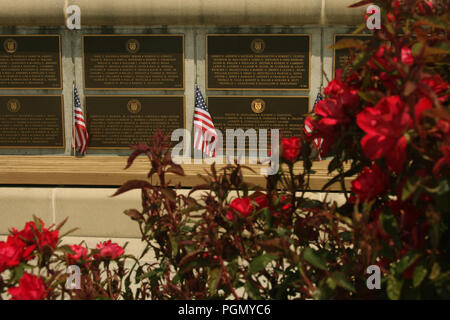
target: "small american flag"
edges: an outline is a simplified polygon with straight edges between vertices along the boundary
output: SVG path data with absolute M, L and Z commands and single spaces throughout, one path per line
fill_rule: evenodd
M 211 157 L 215 157 L 215 149 L 217 141 L 217 135 L 212 119 L 210 115 L 204 99 L 198 86 L 196 84 L 195 89 L 195 97 L 194 120 L 194 149 L 200 150 L 206 154 Z
M 79 154 L 84 155 L 86 152 L 88 141 L 88 134 L 83 114 L 83 110 L 82 110 L 78 93 L 75 83 L 73 86 L 73 125 L 74 127 L 73 132 L 74 138 L 73 136 L 72 147 L 75 141 L 75 149 Z
M 318 160 L 321 160 L 320 152 L 320 148 L 322 144 L 323 140 L 324 139 L 317 139 L 317 138 L 313 140 L 313 144 L 315 147 L 319 152 L 318 156 Z M 318 102 L 322 100 L 322 96 L 320 92 L 320 90 L 317 95 L 316 99 L 314 103 L 313 110 L 311 111 L 314 111 L 315 107 L 316 106 Z M 307 123 L 305 123 L 305 129 L 308 134 L 312 133 L 312 128 L 309 127 Z

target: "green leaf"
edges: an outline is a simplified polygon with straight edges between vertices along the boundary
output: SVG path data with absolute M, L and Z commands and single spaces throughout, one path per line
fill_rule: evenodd
M 420 286 L 420 285 L 425 278 L 428 272 L 425 266 L 421 264 L 415 268 L 413 276 L 413 286 L 416 287 Z
M 431 193 L 435 193 L 438 195 L 442 195 L 448 193 L 450 190 L 450 188 L 447 180 L 443 179 L 442 179 L 438 185 L 439 186 L 437 186 L 433 188 L 429 187 L 425 187 L 426 190 Z
M 252 280 L 247 280 L 244 286 L 246 292 L 250 298 L 256 300 L 260 300 L 261 298 L 258 287 L 254 284 Z
M 181 281 L 182 276 L 178 273 L 177 273 L 172 280 L 172 283 L 176 285 L 177 284 Z
M 65 245 L 58 247 L 58 249 L 57 250 L 62 252 L 65 253 L 71 254 L 75 254 L 75 252 L 71 249 L 69 245 Z
M 336 281 L 332 278 L 331 277 L 327 278 L 326 282 L 329 288 L 333 290 L 335 290 L 335 289 L 337 285 Z
M 59 236 L 60 239 L 80 229 L 76 227 L 77 228 L 73 228 L 64 233 Z
M 11 279 L 13 283 L 17 283 L 22 277 L 25 271 L 26 265 L 27 264 L 21 263 L 19 265 L 14 268 L 13 275 L 11 278 Z
M 380 216 L 380 220 L 382 228 L 397 244 L 399 242 L 398 229 L 397 221 L 396 220 L 394 216 L 387 210 L 383 210 L 382 214 Z
M 359 91 L 358 90 L 358 95 L 364 100 L 372 104 L 376 104 L 378 98 L 373 95 L 368 94 L 367 92 Z
M 435 197 L 436 204 L 439 211 L 444 212 L 449 208 L 450 208 L 450 192 L 448 192 L 446 193 L 441 195 L 437 194 Z
M 305 260 L 306 261 L 315 267 L 320 269 L 323 270 L 327 270 L 326 261 L 321 257 L 316 254 L 312 248 L 308 247 L 304 249 L 303 253 L 303 257 Z
M 403 284 L 403 280 L 396 279 L 395 277 L 390 277 L 388 278 L 387 289 L 387 294 L 390 300 L 399 300 L 401 295 L 401 292 Z
M 352 240 L 352 233 L 348 231 L 344 231 L 344 232 L 339 233 L 340 236 L 343 241 L 348 242 Z
M 343 273 L 339 272 L 334 272 L 332 275 L 332 277 L 336 284 L 341 287 L 347 290 L 352 292 L 356 292 L 356 290 L 352 283 L 349 282 L 351 281 L 348 281 Z
M 422 42 L 418 42 L 414 44 L 411 49 L 413 55 L 417 56 L 418 55 L 419 55 L 422 50 L 422 49 L 424 45 L 424 43 Z
M 272 220 L 272 214 L 271 214 L 269 209 L 268 208 L 263 208 L 260 214 L 262 218 L 263 217 L 266 223 L 266 227 L 269 229 L 272 228 L 273 225 Z
M 406 270 L 407 269 L 416 262 L 416 261 L 420 256 L 421 255 L 413 251 L 409 251 L 404 255 L 397 265 L 397 267 L 396 269 L 399 274 Z
M 233 278 L 234 278 L 239 269 L 239 264 L 237 259 L 233 260 L 226 266 L 227 271 L 232 279 Z
M 169 238 L 171 245 L 172 252 L 171 250 L 172 255 L 172 258 L 175 258 L 178 252 L 178 243 L 174 236 L 171 234 L 170 233 Z
M 407 181 L 402 191 L 402 195 L 401 200 L 403 200 L 403 201 L 410 197 L 419 187 L 421 183 L 420 177 L 416 176 L 414 176 L 407 180 Z
M 264 254 L 252 260 L 249 267 L 249 273 L 252 274 L 256 273 L 260 271 L 265 268 L 268 263 L 277 258 L 277 256 L 272 254 Z
M 364 52 L 356 56 L 353 62 L 353 65 L 352 70 L 356 70 L 370 59 L 372 55 L 373 54 L 368 52 Z
M 216 293 L 218 285 L 220 281 L 220 274 L 221 276 L 220 268 L 215 268 L 209 271 L 208 287 L 208 291 L 210 296 L 214 296 Z
M 441 269 L 438 263 L 436 262 L 435 262 L 432 267 L 429 277 L 430 280 L 435 280 L 439 277 L 441 270 Z

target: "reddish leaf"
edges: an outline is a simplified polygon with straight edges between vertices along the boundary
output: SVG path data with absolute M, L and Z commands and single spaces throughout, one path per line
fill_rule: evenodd
M 373 4 L 374 1 L 372 0 L 364 0 L 360 1 L 349 6 L 349 8 L 354 8 L 364 6 L 368 4 Z
M 135 146 L 131 146 L 132 149 L 136 149 L 135 150 L 129 157 L 127 161 L 127 165 L 126 165 L 125 169 L 128 169 L 132 164 L 137 157 L 138 156 L 142 154 L 144 154 L 150 151 L 150 147 L 146 144 L 145 143 L 141 143 Z
M 175 175 L 183 176 L 185 175 L 184 172 L 183 168 L 179 165 L 175 165 L 175 164 L 171 166 L 167 171 L 167 172 L 177 174 Z
M 174 202 L 175 200 L 176 202 L 176 192 L 171 189 L 161 189 L 161 191 L 169 200 Z
M 355 39 L 343 39 L 341 40 L 340 40 L 335 44 L 331 46 L 330 47 L 330 48 L 338 50 L 343 49 L 353 48 L 358 49 L 363 49 L 365 48 L 364 43 L 363 41 Z
M 144 180 L 130 180 L 126 182 L 111 196 L 116 196 L 125 192 L 135 189 L 139 189 L 152 188 L 152 185 L 148 182 Z
M 124 214 L 132 218 L 133 219 L 140 220 L 142 215 L 141 214 L 138 210 L 134 209 L 129 209 L 124 211 Z

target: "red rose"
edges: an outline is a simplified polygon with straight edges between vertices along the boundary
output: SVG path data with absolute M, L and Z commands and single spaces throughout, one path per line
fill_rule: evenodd
M 385 157 L 388 165 L 391 169 L 398 173 L 406 160 L 406 151 L 407 143 L 406 139 L 403 135 L 406 130 L 410 127 L 412 122 L 404 104 L 398 96 L 390 96 L 380 100 L 375 107 L 367 108 L 357 115 L 357 124 L 366 134 L 361 140 L 361 145 L 365 154 L 369 159 L 373 160 Z
M 228 210 L 225 216 L 226 219 L 230 221 L 234 219 L 234 212 L 232 210 Z
M 283 217 L 292 207 L 292 204 L 289 199 L 286 198 L 286 196 L 281 196 L 280 199 L 280 204 L 281 208 L 277 209 L 271 209 L 271 214 L 274 218 L 278 219 Z M 276 221 L 275 220 L 274 225 L 278 225 L 278 221 Z
M 337 96 L 338 104 L 340 104 L 345 111 L 346 114 L 353 114 L 360 105 L 360 99 L 357 90 L 352 89 L 348 89 L 341 94 Z M 342 122 L 347 122 L 348 120 L 347 116 L 345 116 Z
M 428 98 L 422 97 L 417 103 L 414 108 L 415 117 L 417 122 L 420 123 L 422 113 L 426 110 L 430 109 L 432 108 L 432 104 L 430 100 Z
M 259 208 L 264 208 L 268 207 L 268 199 L 266 195 L 264 194 L 258 196 L 253 199 L 257 204 Z
M 86 248 L 80 245 L 69 245 L 70 249 L 76 253 L 72 254 L 67 254 L 68 262 L 70 264 L 79 264 L 83 262 L 88 260 L 88 252 Z M 87 263 L 86 266 L 88 265 Z
M 121 256 L 124 252 L 123 248 L 116 243 L 112 243 L 112 242 L 113 241 L 109 240 L 102 243 L 97 244 L 96 247 L 99 251 L 99 253 L 93 255 L 95 259 L 100 259 L 100 258 L 109 260 L 109 259 L 113 260 L 116 259 Z
M 286 196 L 281 196 L 282 208 L 280 208 L 284 211 L 288 211 L 292 206 L 292 203 L 290 201 Z
M 8 291 L 12 296 L 11 300 L 42 300 L 46 298 L 47 294 L 45 284 L 43 280 L 33 275 L 28 273 L 24 273 L 22 277 L 19 281 L 19 286 L 11 288 Z
M 330 98 L 331 99 L 323 100 L 319 101 L 316 106 L 314 111 L 317 115 L 321 116 L 324 124 L 332 126 L 337 125 L 344 123 L 349 123 L 350 119 L 344 111 L 342 103 L 339 103 L 336 99 Z
M 329 82 L 327 86 L 327 87 L 324 88 L 324 94 L 327 96 L 335 96 L 339 94 L 344 92 L 344 84 L 341 82 L 340 77 L 340 73 L 339 73 L 336 78 Z
M 237 198 L 233 200 L 229 206 L 230 210 L 228 210 L 226 214 L 226 218 L 229 220 L 233 220 L 234 218 L 234 211 L 235 211 L 239 212 L 242 216 L 244 218 L 248 217 L 252 213 L 254 208 L 251 204 L 250 198 L 246 197 L 244 198 Z
M 427 0 L 423 1 L 425 2 L 420 2 L 417 4 L 418 14 L 422 16 L 427 15 L 429 15 L 433 14 L 433 9 L 434 7 L 431 1 Z
M 0 242 L 0 273 L 7 269 L 18 265 L 21 260 L 27 261 L 33 258 L 31 254 L 35 248 L 35 245 L 27 247 L 25 243 L 17 237 L 12 236 L 8 236 L 7 241 L 5 242 Z
M 391 49 L 390 45 L 386 44 L 382 44 L 379 48 L 378 50 L 372 58 L 368 63 L 369 65 L 372 69 L 379 70 L 379 66 L 380 64 L 382 68 L 388 72 L 392 72 L 395 68 L 387 62 L 386 56 L 391 50 Z M 375 60 L 378 63 L 378 66 L 375 62 Z
M 26 223 L 24 229 L 20 231 L 17 230 L 13 228 L 12 231 L 13 235 L 19 237 L 20 239 L 25 241 L 29 243 L 36 243 L 39 232 L 35 224 L 35 222 L 31 221 Z M 44 224 L 41 220 L 41 224 L 43 228 Z
M 9 268 L 18 265 L 20 262 L 21 257 L 21 253 L 15 246 L 10 243 L 10 241 L 5 242 L 1 241 L 3 242 L 0 242 L 0 273 Z
M 24 241 L 29 244 L 37 245 L 41 251 L 45 247 L 54 249 L 57 245 L 59 234 L 58 230 L 51 231 L 43 226 L 45 226 L 44 221 L 40 220 L 41 227 L 41 231 L 39 231 L 36 225 L 33 221 L 26 223 L 23 230 L 19 231 L 13 228 L 12 231 L 13 236 L 18 238 Z
M 282 139 L 283 157 L 287 162 L 294 163 L 297 159 L 300 152 L 300 138 L 296 137 L 290 137 L 289 139 L 287 138 Z
M 388 187 L 389 177 L 379 168 L 377 164 L 373 164 L 372 167 L 365 167 L 355 180 L 352 181 L 352 186 L 351 190 L 359 198 L 361 202 L 369 201 L 373 199 L 377 196 L 381 194 L 385 193 Z
M 401 62 L 408 65 L 412 65 L 414 61 L 414 58 L 413 58 L 411 49 L 407 47 L 402 47 L 401 52 Z
M 49 231 L 49 230 L 44 228 L 42 233 L 40 235 L 39 233 L 38 241 L 38 245 L 40 249 L 44 249 L 42 248 L 47 247 L 54 249 L 56 248 L 58 240 L 59 235 L 59 231 L 57 230 L 53 231 Z
M 436 75 L 422 79 L 422 83 L 426 85 L 432 89 L 436 94 L 439 98 L 439 102 L 443 103 L 449 98 L 450 94 L 448 93 L 449 85 L 440 75 Z M 427 91 L 421 90 L 425 92 Z

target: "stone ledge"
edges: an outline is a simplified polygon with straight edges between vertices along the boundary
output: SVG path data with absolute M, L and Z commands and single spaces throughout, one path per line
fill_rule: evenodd
M 128 158 L 121 156 L 89 156 L 78 158 L 67 156 L 0 156 L 0 185 L 63 185 L 72 186 L 76 185 L 95 186 L 119 186 L 129 179 L 146 179 L 149 168 L 148 158 L 142 156 L 137 158 L 131 168 L 124 170 Z M 190 187 L 203 183 L 203 180 L 197 175 L 202 174 L 211 167 L 206 164 L 182 164 L 186 175 L 182 177 L 171 174 L 166 176 L 173 186 L 179 183 L 184 187 Z M 316 172 L 311 178 L 311 190 L 320 190 L 332 177 L 327 170 L 329 161 L 314 162 L 313 168 Z M 265 178 L 260 175 L 260 165 L 247 165 L 255 171 L 244 170 L 245 181 L 256 185 L 265 186 Z M 328 189 L 337 191 L 341 190 L 341 184 L 335 183 Z M 351 178 L 346 180 L 346 188 L 350 187 Z M 301 164 L 297 164 L 296 171 L 302 170 Z M 218 169 L 224 165 L 217 165 Z
M 115 192 L 116 188 L 23 188 L 1 187 L 0 195 L 0 235 L 7 235 L 10 228 L 22 229 L 26 221 L 31 221 L 33 214 L 41 218 L 47 226 L 59 223 L 69 216 L 68 221 L 64 227 L 63 232 L 75 228 L 80 228 L 70 235 L 74 237 L 131 238 L 139 238 L 140 234 L 138 224 L 123 213 L 127 209 L 133 208 L 141 209 L 141 194 L 139 190 L 134 190 L 115 197 L 110 196 Z M 326 194 L 322 192 L 304 194 L 309 198 L 319 200 L 337 201 L 339 205 L 344 203 L 345 198 L 342 193 Z M 176 190 L 180 194 L 187 196 L 190 191 L 189 189 Z M 201 195 L 202 191 L 198 191 L 192 195 L 198 199 Z M 237 195 L 232 191 L 229 198 L 233 198 Z
M 81 10 L 81 24 L 86 26 L 99 25 L 105 26 L 134 25 L 263 25 L 358 25 L 364 21 L 362 15 L 365 8 L 350 9 L 348 6 L 358 0 L 267 0 L 262 1 L 250 0 L 230 0 L 226 1 L 212 0 L 191 0 L 187 1 L 171 0 L 156 1 L 142 0 L 121 1 L 117 0 L 76 0 L 72 1 L 54 0 L 39 1 L 31 0 L 21 1 L 0 1 L 0 25 L 11 26 L 27 25 L 40 26 L 60 26 L 65 25 L 64 9 L 69 5 L 78 5 Z

